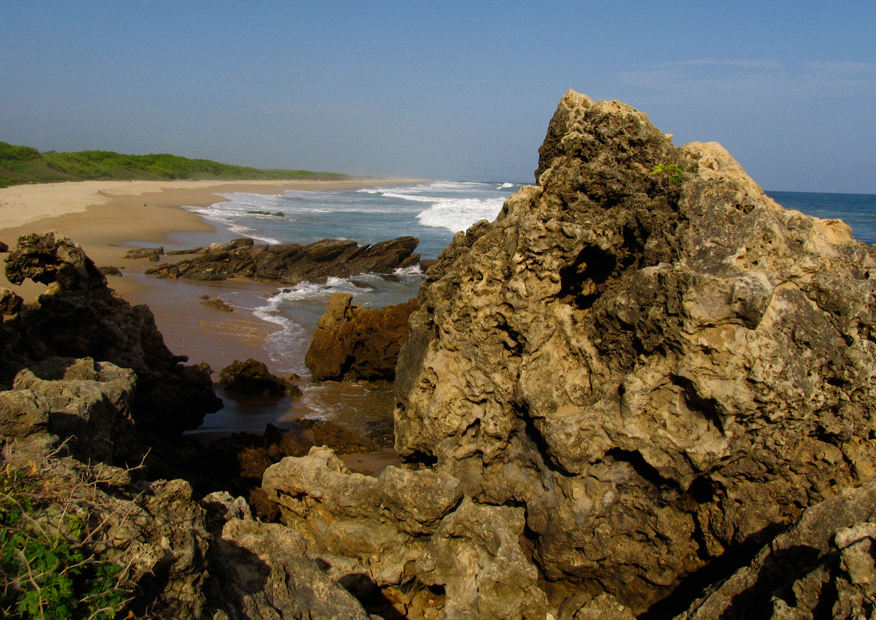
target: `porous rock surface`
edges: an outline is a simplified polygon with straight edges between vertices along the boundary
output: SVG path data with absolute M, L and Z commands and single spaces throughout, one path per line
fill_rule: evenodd
M 390 305 L 380 309 L 371 309 L 352 304 L 353 295 L 346 293 L 334 293 L 329 298 L 325 312 L 318 322 L 318 326 L 304 359 L 315 381 L 332 379 L 369 380 L 394 380 L 399 350 L 407 340 L 409 334 L 408 319 L 416 304 L 415 298 L 403 304 Z
M 596 593 L 606 592 L 637 613 L 645 611 L 689 575 L 742 544 L 753 544 L 797 519 L 804 509 L 873 477 L 876 346 L 874 335 L 876 268 L 873 249 L 855 241 L 842 221 L 820 220 L 777 206 L 718 143 L 694 143 L 678 148 L 641 113 L 619 102 L 597 102 L 571 91 L 563 97 L 541 146 L 536 186 L 525 187 L 507 200 L 495 223 L 480 222 L 457 236 L 427 275 L 397 368 L 396 449 L 409 467 L 426 467 L 459 480 L 463 493 L 482 505 L 525 508 L 526 533 L 533 546 L 532 560 L 546 579 Z

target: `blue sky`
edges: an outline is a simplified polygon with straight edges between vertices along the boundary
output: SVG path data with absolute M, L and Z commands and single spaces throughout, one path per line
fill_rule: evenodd
M 246 165 L 430 178 L 533 181 L 538 149 L 560 97 L 569 87 L 597 99 L 619 99 L 645 112 L 661 130 L 674 134 L 677 145 L 696 140 L 721 142 L 765 189 L 876 193 L 876 4 L 862 1 L 656 2 L 530 2 L 514 8 L 507 2 L 380 2 L 162 2 L 6 0 L 0 25 L 0 140 L 49 150 L 98 149 L 132 153 L 166 152 Z

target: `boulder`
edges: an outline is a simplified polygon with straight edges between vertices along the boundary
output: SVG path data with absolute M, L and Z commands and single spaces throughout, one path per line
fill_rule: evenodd
M 192 250 L 193 256 L 178 262 L 149 269 L 146 273 L 155 277 L 180 278 L 210 281 L 226 279 L 230 277 L 246 277 L 261 281 L 296 284 L 302 281 L 324 281 L 329 277 L 345 277 L 366 272 L 384 273 L 417 264 L 420 257 L 412 253 L 420 241 L 413 237 L 404 237 L 359 247 L 354 241 L 327 239 L 305 246 L 293 243 L 269 245 L 255 245 L 251 239 L 240 239 L 213 244 L 204 252 Z
M 405 464 L 454 475 L 470 498 L 484 505 L 523 506 L 535 564 L 549 581 L 597 593 L 606 592 L 635 613 L 645 612 L 688 577 L 793 523 L 804 509 L 873 477 L 876 429 L 870 412 L 876 407 L 876 250 L 854 240 L 847 225 L 785 210 L 768 198 L 720 145 L 695 143 L 678 148 L 640 112 L 619 102 L 597 102 L 571 91 L 562 98 L 540 151 L 536 182 L 509 198 L 494 223 L 480 222 L 457 236 L 426 275 L 397 368 L 396 449 Z
M 478 505 L 463 495 L 461 482 L 449 474 L 428 470 L 410 471 L 388 466 L 377 478 L 349 471 L 329 447 L 314 447 L 306 457 L 289 457 L 268 468 L 263 477 L 262 489 L 280 507 L 281 521 L 303 535 L 307 556 L 325 565 L 331 577 L 365 600 L 383 599 L 392 609 L 380 612 L 386 617 L 444 617 L 491 619 L 546 618 L 547 597 L 539 583 L 539 575 L 523 544 L 525 524 L 523 507 Z
M 107 362 L 99 363 L 90 358 L 75 360 L 67 358 L 49 358 L 17 374 L 10 391 L 0 392 L 0 435 L 21 440 L 30 439 L 51 445 L 65 444 L 67 450 L 81 460 L 114 463 L 134 462 L 143 455 L 134 433 L 133 407 L 136 379 L 133 371 L 119 367 Z
M 223 405 L 213 391 L 208 372 L 196 366 L 184 366 L 185 357 L 175 356 L 166 346 L 149 309 L 146 305 L 132 306 L 107 286 L 106 278 L 78 246 L 69 239 L 50 233 L 23 236 L 7 259 L 6 272 L 10 283 L 19 284 L 27 277 L 49 286 L 34 303 L 23 306 L 18 315 L 0 325 L 0 384 L 11 385 L 13 377 L 22 369 L 49 357 L 90 358 L 132 370 L 137 374 L 136 398 L 133 404 L 134 422 L 140 430 L 171 435 L 199 426 L 205 414 L 218 410 Z
M 0 313 L 6 315 L 17 314 L 21 308 L 23 302 L 22 298 L 9 289 L 5 288 L 0 288 Z
M 219 380 L 227 391 L 250 395 L 280 396 L 285 393 L 296 395 L 300 394 L 300 390 L 296 384 L 287 379 L 271 374 L 264 363 L 250 358 L 245 361 L 236 360 L 221 370 Z
M 415 298 L 404 304 L 386 306 L 381 309 L 369 309 L 351 304 L 353 295 L 345 293 L 334 293 L 329 298 L 326 310 L 318 322 L 318 326 L 305 357 L 305 363 L 311 371 L 314 380 L 393 380 L 399 351 L 409 335 L 408 318 L 416 306 Z

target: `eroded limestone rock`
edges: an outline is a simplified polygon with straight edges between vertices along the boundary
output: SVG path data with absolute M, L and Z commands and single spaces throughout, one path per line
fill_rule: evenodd
M 803 509 L 873 476 L 876 360 L 874 250 L 854 240 L 843 222 L 819 220 L 775 205 L 720 145 L 695 143 L 678 148 L 641 113 L 619 102 L 596 102 L 570 91 L 561 101 L 540 151 L 537 184 L 510 196 L 495 223 L 481 222 L 457 236 L 427 275 L 397 369 L 396 447 L 404 461 L 454 475 L 470 497 L 482 504 L 525 506 L 527 526 L 535 540 L 534 561 L 547 578 L 606 590 L 638 614 L 668 593 L 680 580 L 728 550 L 796 520 Z M 654 169 L 678 166 L 678 180 Z

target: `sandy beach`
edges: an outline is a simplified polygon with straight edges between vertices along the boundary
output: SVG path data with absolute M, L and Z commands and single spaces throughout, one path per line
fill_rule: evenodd
M 19 235 L 54 230 L 77 242 L 99 267 L 114 266 L 121 268 L 124 276 L 109 276 L 110 285 L 131 303 L 149 305 L 168 346 L 176 353 L 189 356 L 192 362 L 204 361 L 218 369 L 236 359 L 265 358 L 262 345 L 272 329 L 270 325 L 241 313 L 227 313 L 202 305 L 202 295 L 216 296 L 229 287 L 249 287 L 266 293 L 277 288 L 270 285 L 247 281 L 208 283 L 162 281 L 140 275 L 145 268 L 156 264 L 143 260 L 137 261 L 123 258 L 132 243 L 147 245 L 164 245 L 172 234 L 217 232 L 213 226 L 181 206 L 205 206 L 223 201 L 222 193 L 239 192 L 278 194 L 287 189 L 324 191 L 365 187 L 406 182 L 398 179 L 352 179 L 337 181 L 91 181 L 13 186 L 0 189 L 0 240 L 13 247 Z M 44 286 L 28 282 L 21 286 L 11 286 L 0 273 L 0 285 L 12 288 L 28 302 L 42 291 Z

